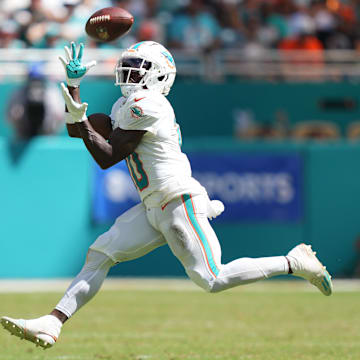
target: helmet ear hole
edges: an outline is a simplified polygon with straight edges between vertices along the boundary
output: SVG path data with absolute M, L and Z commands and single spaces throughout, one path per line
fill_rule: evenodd
M 164 80 L 165 76 L 165 75 L 158 77 L 159 82 L 160 81 Z

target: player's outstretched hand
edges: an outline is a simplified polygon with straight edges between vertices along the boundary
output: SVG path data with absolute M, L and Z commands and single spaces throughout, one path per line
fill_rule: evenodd
M 68 110 L 71 115 L 74 122 L 81 122 L 87 120 L 86 112 L 87 110 L 88 104 L 85 102 L 80 104 L 73 99 L 68 89 L 64 83 L 61 83 L 61 87 L 62 93 L 64 99 Z
M 80 43 L 78 52 L 76 55 L 76 46 L 75 42 L 71 42 L 71 50 L 68 46 L 64 46 L 66 59 L 60 55 L 58 60 L 60 60 L 65 70 L 67 82 L 68 85 L 72 87 L 78 87 L 82 79 L 88 71 L 88 70 L 96 65 L 96 61 L 92 61 L 86 64 L 82 64 L 82 59 L 84 47 L 84 43 Z

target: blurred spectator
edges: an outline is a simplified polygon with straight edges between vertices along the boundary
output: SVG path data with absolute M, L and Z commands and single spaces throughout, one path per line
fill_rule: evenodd
M 227 49 L 213 55 L 196 57 L 193 63 L 189 62 L 188 66 L 196 69 L 195 73 L 210 81 L 226 79 L 227 70 L 243 77 L 253 79 L 258 76 L 268 80 L 287 79 L 319 81 L 326 78 L 339 79 L 337 65 L 338 52 L 324 53 L 323 49 L 355 49 L 360 52 L 360 0 L 15 0 L 0 0 L 0 48 L 61 48 L 70 41 L 85 42 L 87 47 L 124 48 L 138 41 L 153 40 L 162 43 L 167 47 L 205 52 L 220 48 Z M 25 138 L 34 133 L 46 133 L 55 131 L 56 125 L 48 123 L 45 114 L 48 100 L 30 102 L 30 94 L 51 94 L 57 99 L 58 90 L 48 90 L 49 84 L 31 74 L 27 83 L 12 99 L 11 121 L 19 137 Z M 111 43 L 100 43 L 90 39 L 84 31 L 85 22 L 94 11 L 110 6 L 119 6 L 129 11 L 136 18 L 133 27 L 127 35 Z M 236 116 L 239 122 L 235 126 L 238 137 L 245 138 L 262 136 L 276 138 L 291 135 L 288 127 L 275 120 L 262 125 L 240 111 Z M 336 135 L 337 131 L 328 124 L 323 128 L 315 124 L 301 124 L 293 133 L 301 138 L 328 138 Z M 360 125 L 353 124 L 348 130 L 348 137 L 354 139 L 360 138 Z M 106 65 L 116 61 L 117 55 L 108 59 Z M 43 116 L 27 117 L 26 112 Z M 52 100 L 55 107 L 63 101 Z M 9 52 L 11 56 L 18 57 L 17 52 Z M 61 105 L 58 110 L 61 118 L 63 110 Z M 5 55 L 2 63 L 6 65 L 8 60 Z M 323 66 L 326 60 L 330 66 Z M 29 123 L 29 118 L 37 119 Z M 270 49 L 281 51 L 266 51 Z
M 214 12 L 217 16 L 218 21 L 221 28 L 220 36 L 221 42 L 222 47 L 229 48 L 234 48 L 243 47 L 245 40 L 245 27 L 243 22 L 239 14 L 239 4 L 240 0 L 218 0 L 212 4 Z
M 329 9 L 324 2 L 320 1 L 314 1 L 309 9 L 309 14 L 313 17 L 315 25 L 317 38 L 324 44 L 325 48 L 338 48 L 333 44 L 331 45 L 330 39 L 335 35 L 337 27 L 338 22 L 335 16 Z
M 248 20 L 246 36 L 246 40 L 245 44 L 243 48 L 245 57 L 249 60 L 253 59 L 255 60 L 260 58 L 262 51 L 266 48 L 261 38 L 260 29 L 260 24 L 257 18 L 253 18 Z
M 296 37 L 301 35 L 305 33 L 310 34 L 316 35 L 316 24 L 315 19 L 311 15 L 308 8 L 304 6 L 298 6 L 293 8 L 293 11 L 289 17 L 288 22 L 288 37 Z
M 20 30 L 19 26 L 15 21 L 11 20 L 6 20 L 0 24 L 0 48 L 21 48 L 25 47 L 25 43 L 22 41 L 18 39 L 19 35 L 19 30 Z
M 357 121 L 350 123 L 347 129 L 347 133 L 346 134 L 348 139 L 353 140 L 359 141 L 360 139 L 360 121 Z
M 314 51 L 319 53 L 323 50 L 323 46 L 321 42 L 317 38 L 317 37 L 310 33 L 302 32 L 297 37 L 284 39 L 279 45 L 279 49 L 287 51 L 288 50 Z M 318 56 L 317 59 L 321 59 L 321 56 Z
M 7 113 L 9 122 L 14 129 L 15 137 L 19 140 L 28 140 L 35 136 L 43 134 L 45 135 L 54 134 L 63 126 L 64 107 L 61 95 L 57 87 L 47 82 L 41 71 L 42 64 L 37 63 L 32 65 L 29 71 L 28 78 L 24 86 L 19 89 L 12 95 L 8 105 L 8 109 Z
M 264 5 L 263 10 L 263 15 L 265 23 L 273 29 L 275 30 L 276 34 L 276 40 L 280 40 L 288 36 L 289 31 L 289 27 L 287 17 L 287 10 L 282 7 L 282 3 L 275 4 L 270 2 Z
M 287 58 L 288 63 L 284 63 L 283 70 L 287 76 L 293 74 L 294 76 L 294 69 L 287 71 L 288 64 L 309 65 L 306 69 L 308 73 L 302 76 L 303 79 L 308 78 L 308 79 L 313 77 L 311 71 L 316 70 L 314 66 L 322 66 L 324 62 L 323 53 L 323 45 L 316 36 L 315 21 L 305 13 L 300 12 L 294 15 L 293 30 L 292 36 L 284 39 L 279 43 L 278 48 L 286 54 L 289 55 Z M 315 77 L 319 77 L 319 75 L 315 75 Z
M 293 136 L 295 139 L 302 140 L 312 139 L 321 140 L 331 140 L 340 138 L 340 133 L 339 129 L 337 125 L 331 122 L 321 121 L 303 121 L 305 122 L 298 123 L 293 130 Z
M 219 46 L 220 27 L 215 17 L 205 4 L 204 0 L 192 0 L 180 13 L 176 14 L 169 28 L 169 46 L 172 47 L 185 49 L 209 51 Z
M 91 46 L 116 47 L 125 47 L 134 42 L 150 39 L 161 42 L 166 46 L 187 49 L 211 50 L 218 47 L 233 48 L 244 48 L 252 54 L 260 49 L 271 48 L 322 49 L 360 49 L 360 0 L 354 0 L 50 0 L 1 0 L 0 5 L 0 18 L 1 24 L 13 22 L 8 31 L 2 24 L 0 36 L 0 47 L 22 47 L 24 43 L 29 47 L 59 47 L 70 40 L 81 41 L 88 41 Z M 118 6 L 124 8 L 134 15 L 135 21 L 132 29 L 128 35 L 110 44 L 94 43 L 87 38 L 84 29 L 85 20 L 96 10 L 110 6 Z M 307 28 L 306 41 L 304 41 L 304 28 Z M 292 41 L 301 37 L 301 44 Z
M 152 40 L 161 43 L 165 43 L 165 36 L 164 25 L 162 21 L 159 21 L 158 16 L 159 5 L 159 0 L 147 0 L 144 2 L 146 5 L 146 11 L 143 18 L 142 22 L 139 24 L 137 32 L 137 40 L 140 41 Z
M 28 46 L 44 48 L 51 47 L 55 44 L 54 37 L 59 40 L 61 36 L 59 25 L 68 21 L 74 8 L 75 7 L 67 7 L 63 5 L 67 3 L 65 2 L 57 5 L 55 4 L 51 7 L 42 0 L 31 0 L 29 6 L 23 9 L 19 9 L 13 13 L 12 17 L 20 26 L 20 39 L 25 42 Z
M 145 20 L 144 20 L 139 27 L 138 32 L 138 39 L 136 40 L 143 41 L 152 40 L 161 43 L 165 42 L 164 41 L 164 30 L 162 26 L 156 21 L 150 18 Z
M 235 138 L 242 140 L 254 140 L 263 138 L 276 140 L 285 138 L 287 129 L 284 125 L 284 120 L 286 121 L 288 120 L 283 119 L 284 114 L 282 113 L 277 114 L 277 118 L 274 123 L 270 122 L 259 122 L 255 120 L 255 117 L 252 111 L 248 109 L 236 109 L 233 114 L 234 118 L 234 132 Z

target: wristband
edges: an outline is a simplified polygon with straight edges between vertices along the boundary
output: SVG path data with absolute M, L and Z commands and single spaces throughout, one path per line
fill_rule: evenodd
M 72 116 L 69 112 L 65 112 L 65 120 L 66 124 L 75 124 L 75 122 Z
M 74 88 L 78 88 L 80 86 L 81 78 L 77 79 L 72 79 L 67 77 L 67 85 Z

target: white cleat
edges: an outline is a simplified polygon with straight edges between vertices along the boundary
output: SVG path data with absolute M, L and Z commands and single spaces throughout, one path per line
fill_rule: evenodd
M 312 249 L 310 245 L 300 244 L 291 250 L 286 257 L 287 257 L 290 262 L 290 265 L 294 275 L 305 279 L 318 288 L 324 295 L 329 296 L 332 294 L 333 287 L 331 277 L 326 268 L 318 259 L 315 252 Z
M 24 339 L 34 343 L 37 346 L 41 346 L 44 350 L 53 346 L 57 340 L 60 333 L 61 327 L 61 322 L 53 316 L 48 315 L 38 319 L 31 320 L 17 319 L 13 319 L 5 316 L 0 319 L 0 322 L 4 329 L 10 332 L 10 334 L 18 337 L 22 340 Z

